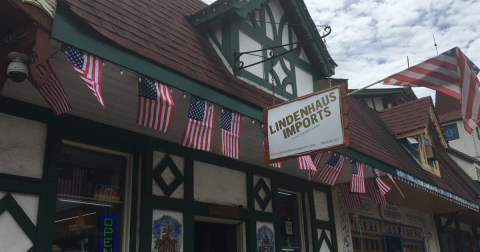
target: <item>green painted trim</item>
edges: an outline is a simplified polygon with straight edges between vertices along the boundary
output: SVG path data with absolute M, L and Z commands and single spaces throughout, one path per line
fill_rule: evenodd
M 333 247 L 332 247 L 331 251 L 338 251 L 337 234 L 336 232 L 335 217 L 333 203 L 334 205 L 333 198 L 333 191 L 330 191 L 330 193 L 327 193 L 327 200 L 328 208 L 329 220 L 331 227 L 330 231 L 331 237 L 331 242 Z
M 308 224 L 307 217 L 310 217 L 308 216 L 307 215 L 307 207 L 310 208 L 310 205 L 307 206 L 306 203 L 305 195 L 305 191 L 302 191 L 301 194 L 301 199 L 303 211 L 302 212 L 303 217 L 304 221 L 303 222 L 304 228 L 305 244 L 305 251 L 310 251 L 309 248 L 310 244 L 309 246 L 310 237 L 308 235 Z
M 195 80 L 189 78 L 182 74 L 167 69 L 120 46 L 96 34 L 80 25 L 81 23 L 72 16 L 74 15 L 68 15 L 65 10 L 58 8 L 57 15 L 53 23 L 52 32 L 52 38 L 76 47 L 82 50 L 87 51 L 113 63 L 132 70 L 140 74 L 148 76 L 166 84 L 210 101 L 224 107 L 231 109 L 249 117 L 262 121 L 263 119 L 263 113 L 260 107 L 248 104 L 241 100 L 232 97 Z
M 32 242 L 34 248 L 35 246 L 36 237 L 37 229 L 33 223 L 10 193 L 7 193 L 0 201 L 0 216 L 7 210 L 13 218 L 26 235 Z
M 255 185 L 254 190 L 254 197 L 256 201 L 260 207 L 262 211 L 266 211 L 265 210 L 270 202 L 271 202 L 272 196 L 271 190 L 270 190 L 265 181 L 263 178 L 260 178 L 257 184 Z M 266 195 L 262 200 L 262 198 L 259 193 L 262 189 L 263 189 Z
M 185 158 L 184 161 L 185 162 L 184 169 L 184 199 L 187 201 L 194 201 L 194 160 L 190 158 Z
M 320 250 L 320 248 L 318 238 L 318 234 L 316 222 L 316 217 L 315 206 L 314 201 L 313 190 L 308 190 L 308 195 L 310 206 L 310 215 L 311 225 L 312 241 L 313 251 L 316 252 Z
M 347 156 L 353 159 L 357 160 L 374 167 L 389 173 L 394 176 L 397 175 L 397 169 L 394 167 L 381 161 L 369 156 L 357 151 L 350 148 L 343 148 L 345 149 L 340 149 L 335 151 L 339 153 Z
M 129 251 L 136 251 L 137 235 L 137 222 L 139 221 L 137 218 L 138 212 L 138 197 L 137 199 L 138 192 L 138 188 L 139 160 L 139 154 L 134 154 L 133 160 L 132 179 L 131 177 L 132 182 L 131 199 L 131 206 L 130 224 Z
M 166 197 L 170 197 L 181 184 L 184 183 L 184 177 L 179 170 L 172 158 L 167 154 L 164 158 L 154 169 L 152 173 L 153 178 L 158 186 L 161 188 Z M 170 172 L 171 171 L 175 178 L 170 184 L 167 184 L 161 175 L 166 169 L 166 168 L 170 168 Z
M 152 229 L 153 215 L 151 203 L 152 187 L 152 176 L 151 176 L 153 164 L 153 150 L 149 149 L 143 156 L 142 165 L 142 185 L 141 202 L 140 225 L 139 247 L 140 251 L 151 251 L 152 235 Z
M 57 184 L 54 182 L 49 182 L 36 179 L 32 179 L 24 177 L 10 175 L 6 175 L 2 174 L 0 177 L 0 191 L 4 191 L 22 193 L 26 194 L 43 195 L 52 195 L 56 196 Z

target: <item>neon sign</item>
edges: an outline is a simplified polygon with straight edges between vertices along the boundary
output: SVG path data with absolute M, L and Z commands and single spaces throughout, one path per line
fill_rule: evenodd
M 101 219 L 101 238 L 100 251 L 103 252 L 115 252 L 115 241 L 116 221 L 116 217 L 111 215 L 103 215 Z

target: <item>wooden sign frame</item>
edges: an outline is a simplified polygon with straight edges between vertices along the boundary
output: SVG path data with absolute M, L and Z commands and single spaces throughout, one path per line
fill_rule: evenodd
M 264 144 L 265 152 L 265 156 L 264 160 L 266 164 L 284 161 L 302 156 L 326 152 L 349 147 L 350 145 L 350 133 L 348 129 L 349 122 L 347 117 L 348 113 L 347 93 L 346 88 L 344 83 L 339 85 L 322 90 L 288 101 L 272 106 L 263 109 L 263 129 L 265 137 Z M 330 148 L 312 150 L 299 153 L 275 159 L 270 159 L 269 145 L 268 132 L 268 111 L 271 109 L 301 100 L 322 93 L 327 92 L 334 89 L 339 89 L 340 99 L 341 122 L 344 141 L 337 145 L 329 147 Z

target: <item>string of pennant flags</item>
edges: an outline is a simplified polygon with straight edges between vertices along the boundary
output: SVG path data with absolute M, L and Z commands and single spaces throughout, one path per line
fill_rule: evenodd
M 169 132 L 175 106 L 172 95 L 172 88 L 147 76 L 139 75 L 138 84 L 139 91 L 136 124 L 158 130 L 167 133 Z M 186 125 L 181 140 L 181 145 L 191 148 L 207 151 L 212 151 L 215 108 L 214 103 L 192 95 L 190 101 Z M 352 167 L 351 182 L 340 186 L 347 208 L 361 207 L 360 193 L 365 193 L 367 187 L 373 204 L 383 204 L 387 203 L 385 195 L 392 188 L 382 180 L 378 169 L 371 167 L 375 178 L 365 180 L 364 172 L 365 164 L 358 161 L 352 160 Z M 103 60 L 96 56 L 82 51 L 64 43 L 61 48 L 62 53 L 82 79 L 101 105 L 105 107 L 104 101 L 101 93 L 101 89 Z M 316 179 L 332 186 L 336 185 L 347 159 L 344 155 L 334 152 L 317 174 L 317 169 L 326 153 L 302 156 L 297 158 L 298 168 L 302 170 L 308 170 L 308 180 Z M 226 108 L 221 109 L 221 154 L 239 160 L 239 149 L 242 115 Z M 27 78 L 38 91 L 56 115 L 60 115 L 71 111 L 72 107 L 62 86 L 51 65 L 47 63 L 48 67 L 52 70 L 52 74 L 47 82 L 41 87 L 37 87 L 30 74 Z M 282 168 L 282 162 L 270 163 L 270 167 Z M 259 126 L 263 145 L 265 137 L 262 125 Z M 32 55 L 26 63 L 29 65 L 35 62 L 36 58 Z M 390 174 L 387 174 L 399 191 L 404 196 Z M 36 74 L 42 75 L 45 71 L 39 67 Z

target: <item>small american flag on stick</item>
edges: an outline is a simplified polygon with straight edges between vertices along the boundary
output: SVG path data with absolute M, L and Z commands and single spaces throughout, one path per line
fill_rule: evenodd
M 241 124 L 242 118 L 241 120 L 241 115 L 237 113 L 227 109 L 223 109 L 222 113 L 221 126 L 221 150 L 222 154 L 235 159 L 239 159 L 239 143 Z
M 146 76 L 141 76 L 141 80 L 139 82 L 139 93 L 137 115 L 136 124 L 156 129 L 168 133 L 169 131 L 173 115 L 174 105 L 173 99 L 171 95 L 171 90 L 165 85 L 157 82 Z
M 62 44 L 62 51 L 64 55 L 82 79 L 95 96 L 102 106 L 104 106 L 104 102 L 101 93 L 102 66 L 102 59 L 91 54 L 79 50 L 66 44 Z
M 349 191 L 349 187 L 350 187 L 348 183 L 344 184 L 341 184 L 340 186 L 345 204 L 346 204 L 346 208 L 350 209 L 353 208 L 357 208 L 361 207 L 362 203 L 361 202 L 360 195 L 357 193 L 351 192 Z
M 387 173 L 387 175 L 391 180 L 397 188 L 402 196 L 404 199 L 405 197 L 400 189 L 394 180 L 393 176 L 389 173 Z
M 373 167 L 371 167 L 376 183 L 379 188 L 381 193 L 384 195 L 389 191 L 391 190 L 391 188 L 385 181 L 381 179 L 379 172 L 379 170 Z
M 387 202 L 385 195 L 383 194 L 382 193 L 375 179 L 373 178 L 371 179 L 367 179 L 366 181 L 366 185 L 368 189 L 369 194 L 373 204 L 386 204 Z
M 365 185 L 364 168 L 365 164 L 355 160 L 352 163 L 351 185 L 350 190 L 351 192 L 364 193 L 365 193 Z
M 340 154 L 334 153 L 330 158 L 328 161 L 320 171 L 317 176 L 316 179 L 333 186 L 334 185 L 335 185 L 343 169 L 344 164 L 345 160 L 345 156 Z
M 265 135 L 263 130 L 263 126 L 261 124 L 260 129 L 262 139 L 262 143 L 265 150 L 265 145 L 264 141 L 265 139 Z M 277 163 L 273 163 L 269 165 L 277 168 L 282 168 L 282 163 L 280 162 L 275 162 Z
M 72 109 L 67 96 L 58 78 L 50 64 L 47 61 L 47 65 L 50 69 L 52 74 L 46 83 L 42 87 L 38 87 L 34 81 L 30 72 L 27 78 L 30 82 L 38 91 L 56 115 L 59 115 L 71 111 Z M 36 55 L 31 55 L 29 60 L 26 63 L 28 66 L 36 62 Z M 42 75 L 46 72 L 41 67 L 37 67 L 37 74 Z
M 464 127 L 467 132 L 471 133 L 476 126 L 480 123 L 480 83 L 477 77 L 478 72 L 480 71 L 478 67 L 469 60 L 457 46 L 433 58 L 395 74 L 388 77 L 383 83 L 387 85 L 394 85 L 408 87 L 425 87 L 439 91 L 460 100 L 462 105 L 462 115 L 464 122 Z
M 206 151 L 211 151 L 212 149 L 214 118 L 215 108 L 214 104 L 200 98 L 192 96 L 191 99 L 187 122 L 181 141 L 182 145 L 188 147 Z

